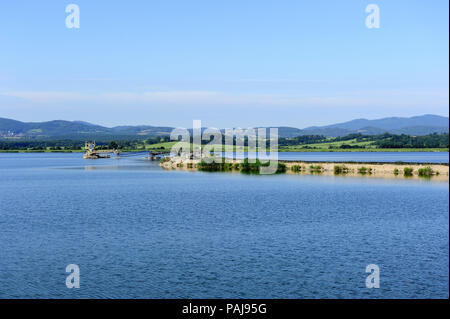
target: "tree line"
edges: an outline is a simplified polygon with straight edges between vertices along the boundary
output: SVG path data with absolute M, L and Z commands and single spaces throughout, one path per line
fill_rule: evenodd
M 329 138 L 319 135 L 308 135 L 291 138 L 279 138 L 279 146 L 293 146 L 300 145 L 324 143 L 343 142 L 353 140 L 357 142 L 370 142 L 378 148 L 449 148 L 449 133 L 435 133 L 422 136 L 413 136 L 404 134 L 398 135 L 387 133 L 376 135 L 366 135 L 357 133 L 339 137 Z M 353 148 L 364 148 L 364 145 L 352 145 L 343 143 L 338 148 L 346 149 Z
M 305 148 L 314 148 L 307 145 L 322 143 L 343 142 L 353 140 L 357 142 L 371 142 L 376 148 L 449 148 L 449 133 L 444 133 L 438 134 L 436 133 L 422 136 L 400 135 L 386 133 L 378 135 L 350 134 L 346 136 L 330 138 L 320 135 L 304 135 L 291 138 L 279 138 L 279 146 L 303 146 Z M 70 151 L 83 150 L 85 141 L 68 139 L 62 140 L 11 140 L 5 139 L 0 141 L 0 150 L 21 150 L 42 151 L 46 150 L 57 151 Z M 145 149 L 148 145 L 169 142 L 171 137 L 165 135 L 143 139 L 117 140 L 101 140 L 96 142 L 98 149 L 119 149 L 123 150 L 132 149 Z M 353 144 L 353 145 L 343 143 L 336 147 L 341 149 L 352 148 L 364 148 L 364 145 Z M 249 145 L 247 136 L 244 141 L 244 146 Z M 234 136 L 234 144 L 237 140 Z M 204 141 L 205 145 L 208 142 Z M 223 136 L 223 143 L 225 139 Z
M 0 150 L 6 151 L 10 150 L 29 151 L 42 151 L 46 150 L 55 151 L 77 151 L 84 150 L 85 144 L 85 140 L 72 140 L 68 139 L 60 140 L 11 140 L 5 139 L 0 141 Z M 123 150 L 132 149 L 143 149 L 148 145 L 169 142 L 171 137 L 167 136 L 159 136 L 145 139 L 121 140 L 104 140 L 96 141 L 97 149 L 101 150 L 112 149 L 119 149 Z

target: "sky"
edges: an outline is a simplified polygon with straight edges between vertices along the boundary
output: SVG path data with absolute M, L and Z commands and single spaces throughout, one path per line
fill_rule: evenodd
M 141 124 L 192 127 L 192 120 L 201 120 L 203 125 L 217 127 L 290 126 L 302 128 L 314 125 L 324 125 L 360 118 L 374 118 L 428 114 L 448 115 L 449 91 L 449 1 L 307 0 L 207 0 L 149 0 L 105 1 L 101 0 L 39 1 L 0 1 L 0 116 L 24 121 L 81 120 L 108 126 Z M 80 12 L 80 28 L 66 28 L 66 6 L 72 3 L 78 5 Z M 380 28 L 366 28 L 366 7 L 369 3 L 379 6 Z

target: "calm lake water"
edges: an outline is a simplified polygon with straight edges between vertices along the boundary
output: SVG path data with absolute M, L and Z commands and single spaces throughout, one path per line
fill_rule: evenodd
M 47 298 L 269 298 L 449 298 L 449 184 L 430 180 L 394 180 L 371 178 L 282 175 L 270 176 L 249 176 L 236 173 L 215 173 L 164 171 L 155 163 L 136 158 L 83 161 L 82 154 L 0 154 L 0 298 L 42 297 Z M 65 267 L 71 263 L 79 265 L 81 272 L 81 289 L 67 289 Z M 380 289 L 365 288 L 367 264 L 377 264 L 380 268 Z
M 423 163 L 449 163 L 449 152 L 278 152 L 278 160 L 300 160 L 307 161 L 340 162 L 394 162 Z M 234 157 L 241 158 L 254 156 L 255 153 L 245 154 L 239 154 L 237 157 L 235 152 Z

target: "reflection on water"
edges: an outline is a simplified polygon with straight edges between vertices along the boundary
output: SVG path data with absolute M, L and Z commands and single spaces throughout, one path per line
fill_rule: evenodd
M 0 240 L 2 244 L 0 262 L 0 297 L 93 298 L 363 298 L 448 298 L 449 192 L 448 183 L 432 183 L 422 180 L 389 180 L 354 177 L 277 175 L 273 176 L 254 176 L 241 174 L 191 173 L 180 171 L 164 171 L 154 162 L 138 159 L 84 161 L 79 154 L 46 156 L 28 155 L 0 156 Z M 71 263 L 79 264 L 81 272 L 81 289 L 67 289 L 65 267 Z M 365 267 L 371 263 L 379 265 L 381 272 L 381 289 L 367 289 Z

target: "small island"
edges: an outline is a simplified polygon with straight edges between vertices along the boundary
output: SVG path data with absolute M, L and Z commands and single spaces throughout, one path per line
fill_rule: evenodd
M 358 176 L 388 178 L 408 178 L 412 179 L 423 178 L 433 178 L 433 180 L 449 181 L 449 164 L 415 163 L 406 163 L 400 162 L 392 163 L 370 162 L 335 162 L 285 161 L 278 161 L 277 174 L 319 175 L 330 176 Z M 258 174 L 260 168 L 269 164 L 257 160 L 252 162 L 247 158 L 240 160 L 234 159 L 216 158 L 215 162 L 209 163 L 205 161 L 179 156 L 166 157 L 161 160 L 159 165 L 163 168 L 169 170 L 174 170 L 178 169 L 190 171 L 223 172 L 238 172 L 252 174 Z

